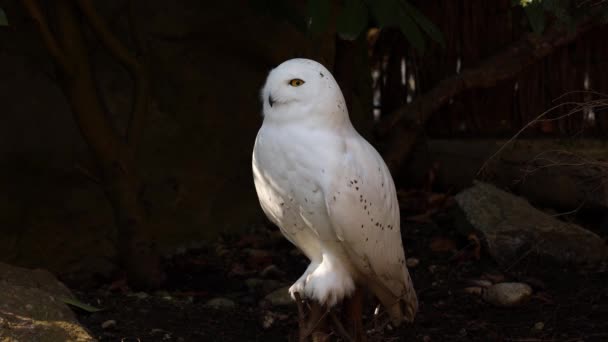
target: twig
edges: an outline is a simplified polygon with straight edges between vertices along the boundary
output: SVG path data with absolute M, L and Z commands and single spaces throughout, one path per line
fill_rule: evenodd
M 340 321 L 332 311 L 328 311 L 333 324 L 338 334 L 346 341 L 351 342 L 355 342 L 355 341 L 348 333 Z
M 302 304 L 302 300 L 300 295 L 298 292 L 294 292 L 294 295 L 298 311 L 298 318 L 299 336 L 299 340 L 300 342 L 304 342 L 308 336 L 304 336 L 305 328 L 305 314 L 304 309 Z
M 127 142 L 130 148 L 133 149 L 136 142 L 139 138 L 143 124 L 143 119 L 147 111 L 149 87 L 146 72 L 144 67 L 137 59 L 116 37 L 109 29 L 104 21 L 97 13 L 91 0 L 77 0 L 76 2 L 82 12 L 87 18 L 93 30 L 112 55 L 118 59 L 129 71 L 134 80 L 134 100 L 133 104 L 126 136 Z
M 24 6 L 32 19 L 36 22 L 48 51 L 53 58 L 55 62 L 59 65 L 66 76 L 70 76 L 73 72 L 72 68 L 60 46 L 53 34 L 44 15 L 43 15 L 38 3 L 36 0 L 21 0 Z

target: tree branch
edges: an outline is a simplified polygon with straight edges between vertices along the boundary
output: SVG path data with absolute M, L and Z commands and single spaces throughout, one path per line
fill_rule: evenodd
M 384 155 L 391 171 L 396 172 L 409 155 L 418 135 L 429 118 L 452 98 L 466 90 L 477 88 L 489 88 L 494 86 L 499 82 L 515 77 L 525 68 L 549 55 L 559 48 L 572 42 L 582 34 L 595 26 L 590 18 L 581 22 L 575 30 L 569 31 L 555 27 L 548 30 L 541 36 L 531 33 L 526 35 L 520 40 L 498 54 L 481 63 L 478 67 L 464 71 L 460 74 L 450 77 L 439 82 L 435 87 L 425 94 L 419 97 L 411 104 L 402 106 L 380 123 L 377 128 L 377 134 L 388 137 L 388 145 Z
M 141 133 L 144 118 L 147 110 L 149 90 L 149 86 L 146 71 L 142 63 L 136 58 L 135 54 L 130 53 L 127 47 L 121 43 L 109 29 L 105 22 L 98 14 L 91 0 L 77 0 L 78 7 L 87 18 L 90 25 L 103 44 L 110 52 L 117 59 L 129 70 L 134 81 L 134 100 L 126 136 L 128 146 L 132 151 Z M 139 37 L 133 39 L 137 42 Z
M 31 18 L 35 21 L 42 36 L 44 44 L 56 63 L 61 67 L 63 72 L 67 75 L 71 75 L 73 71 L 65 55 L 50 28 L 42 12 L 37 0 L 21 0 L 24 6 Z

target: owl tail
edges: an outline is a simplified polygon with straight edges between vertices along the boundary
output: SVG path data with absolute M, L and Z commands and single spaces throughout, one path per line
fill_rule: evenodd
M 413 321 L 418 309 L 418 300 L 409 274 L 406 269 L 404 278 L 404 282 L 399 282 L 399 284 L 392 289 L 378 281 L 368 282 L 370 289 L 376 296 L 382 304 L 390 317 L 393 325 L 398 326 L 404 321 L 411 322 Z

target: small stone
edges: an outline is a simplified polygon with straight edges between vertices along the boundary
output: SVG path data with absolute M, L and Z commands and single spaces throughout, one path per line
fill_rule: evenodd
M 217 297 L 210 300 L 205 304 L 206 307 L 210 307 L 210 308 L 226 310 L 233 309 L 236 307 L 236 303 L 233 301 L 229 299 L 221 297 Z
M 512 283 L 506 282 L 493 285 L 486 290 L 481 298 L 492 304 L 501 307 L 512 307 L 520 305 L 527 301 L 532 296 L 532 289 L 529 285 L 522 283 Z
M 474 286 L 484 288 L 488 288 L 494 284 L 491 281 L 482 279 L 473 279 L 475 280 L 470 280 L 467 282 Z
M 469 294 L 476 295 L 482 295 L 483 291 L 483 288 L 478 286 L 471 286 L 473 287 L 468 287 L 464 288 L 464 292 Z
M 116 327 L 117 323 L 115 320 L 105 320 L 101 325 L 102 329 L 108 329 Z
M 423 337 L 423 342 L 430 342 L 432 340 L 430 336 L 426 335 Z
M 534 325 L 534 330 L 538 331 L 542 331 L 544 328 L 544 322 L 536 322 Z
M 153 328 L 155 329 L 151 329 L 149 334 L 152 335 L 162 334 L 166 332 L 165 330 L 157 328 Z
M 270 312 L 266 312 L 266 313 L 263 318 L 262 325 L 264 329 L 269 329 L 273 324 L 275 320 L 274 315 Z
M 419 259 L 415 258 L 411 257 L 413 258 L 407 258 L 406 263 L 407 267 L 410 268 L 415 268 L 419 263 L 420 262 Z
M 273 306 L 288 306 L 295 305 L 295 303 L 291 297 L 289 293 L 289 286 L 285 286 L 287 287 L 282 287 L 272 292 L 265 296 L 264 301 L 268 303 Z
M 283 276 L 284 274 L 276 265 L 272 264 L 265 268 L 260 272 L 260 276 L 264 278 L 277 278 Z
M 142 300 L 147 298 L 150 296 L 147 293 L 143 292 L 137 292 L 132 295 L 137 298 Z

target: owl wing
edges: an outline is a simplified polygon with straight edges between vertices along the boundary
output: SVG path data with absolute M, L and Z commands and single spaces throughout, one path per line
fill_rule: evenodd
M 367 286 L 381 301 L 396 325 L 404 319 L 412 321 L 417 310 L 417 298 L 406 265 L 400 230 L 399 209 L 394 183 L 387 167 L 380 155 L 367 141 L 358 135 L 347 140 L 345 152 L 341 161 L 336 164 L 337 170 L 333 174 L 337 175 L 328 182 L 325 191 L 327 210 L 330 222 L 338 238 L 347 252 L 351 262 L 356 267 Z

